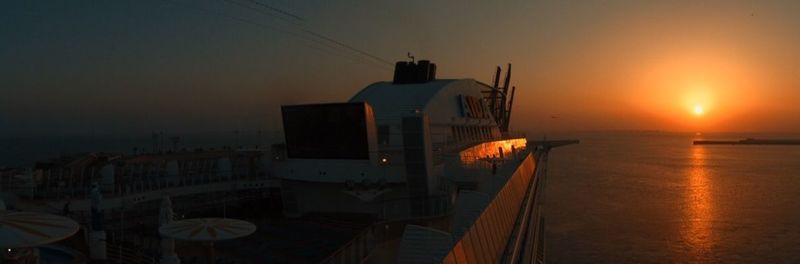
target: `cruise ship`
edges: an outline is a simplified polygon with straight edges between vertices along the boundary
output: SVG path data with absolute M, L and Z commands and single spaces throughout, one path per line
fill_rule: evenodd
M 280 178 L 284 214 L 294 216 L 316 213 L 354 213 L 370 215 L 376 219 L 355 237 L 322 262 L 331 263 L 545 263 L 544 217 L 541 211 L 541 198 L 546 175 L 547 152 L 554 146 L 574 142 L 528 142 L 524 134 L 508 131 L 516 87 L 510 87 L 511 65 L 507 69 L 504 84 L 500 86 L 501 68 L 497 68 L 492 86 L 472 79 L 436 79 L 436 64 L 425 60 L 396 63 L 393 81 L 378 82 L 365 87 L 346 102 L 282 106 L 282 113 L 286 144 L 276 146 L 273 167 L 275 177 Z
M 473 79 L 436 79 L 436 64 L 426 60 L 396 62 L 393 80 L 370 84 L 345 102 L 287 105 L 281 107 L 285 142 L 272 145 L 271 149 L 232 148 L 158 151 L 130 155 L 94 153 L 40 163 L 30 170 L 6 170 L 2 175 L 1 197 L 10 210 L 62 214 L 76 221 L 79 231 L 67 232 L 61 242 L 32 250 L 8 251 L 3 258 L 21 264 L 19 254 L 38 255 L 31 258 L 47 263 L 45 255 L 70 256 L 51 263 L 195 263 L 200 251 L 192 242 L 175 241 L 164 232 L 166 225 L 192 217 L 242 218 L 255 224 L 241 238 L 217 242 L 206 260 L 216 263 L 546 263 L 545 219 L 542 210 L 549 149 L 578 141 L 528 141 L 525 134 L 509 131 L 516 87 L 511 86 L 511 64 L 507 68 L 501 85 L 501 68 L 497 66 L 491 86 Z

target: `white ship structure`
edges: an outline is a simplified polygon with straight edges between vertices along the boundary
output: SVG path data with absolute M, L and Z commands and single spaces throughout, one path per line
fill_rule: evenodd
M 544 263 L 544 218 L 540 207 L 548 150 L 555 144 L 566 144 L 572 142 L 553 142 L 535 147 L 521 134 L 508 132 L 516 87 L 510 87 L 511 69 L 509 64 L 503 86 L 499 86 L 500 70 L 498 66 L 493 86 L 470 79 L 436 79 L 436 65 L 426 60 L 396 63 L 393 81 L 373 83 L 355 94 L 348 102 L 282 106 L 286 145 L 275 151 L 274 174 L 280 179 L 285 214 L 297 216 L 322 212 L 348 212 L 374 215 L 378 220 L 347 245 L 324 261 L 331 263 L 517 263 Z

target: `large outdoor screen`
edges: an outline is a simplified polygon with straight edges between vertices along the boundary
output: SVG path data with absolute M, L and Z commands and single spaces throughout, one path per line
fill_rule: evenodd
M 335 103 L 333 104 L 298 105 L 282 106 L 282 113 L 288 158 L 303 159 L 369 159 L 369 149 L 367 131 L 367 103 Z

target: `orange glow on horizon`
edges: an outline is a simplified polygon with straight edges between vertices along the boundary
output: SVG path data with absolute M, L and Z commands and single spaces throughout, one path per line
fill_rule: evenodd
M 767 99 L 757 88 L 769 84 L 754 66 L 748 63 L 749 58 L 722 51 L 698 50 L 690 53 L 679 51 L 668 52 L 662 57 L 655 58 L 640 71 L 634 83 L 635 90 L 627 95 L 633 111 L 639 112 L 641 116 L 650 120 L 646 125 L 658 126 L 663 129 L 677 131 L 722 131 L 740 128 L 743 118 L 747 118 L 757 112 L 761 112 L 768 108 Z

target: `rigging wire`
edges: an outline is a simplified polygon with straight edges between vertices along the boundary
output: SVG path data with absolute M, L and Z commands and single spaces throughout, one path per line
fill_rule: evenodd
M 257 5 L 261 6 L 270 10 L 295 19 L 300 21 L 305 23 L 305 19 L 297 15 L 292 13 L 275 7 L 259 1 L 253 0 L 245 0 L 247 1 Z
M 312 31 L 304 28 L 303 32 L 310 34 L 319 38 L 324 39 L 353 51 L 373 59 L 379 62 L 381 62 L 388 65 L 394 65 L 394 63 L 361 50 L 356 48 L 349 45 L 333 39 L 324 35 Z
M 261 14 L 273 17 L 301 28 L 296 31 L 258 22 L 257 21 L 198 6 L 188 4 L 188 3 L 176 0 L 161 0 L 175 4 L 179 6 L 217 16 L 258 27 L 263 29 L 270 30 L 286 34 L 318 44 L 325 48 L 310 46 L 315 49 L 328 53 L 345 56 L 346 55 L 361 57 L 362 61 L 371 63 L 384 70 L 391 71 L 394 64 L 386 60 L 372 54 L 308 29 L 296 21 L 291 20 L 286 17 L 278 16 L 273 13 L 268 13 L 263 10 L 252 7 L 236 1 L 228 0 L 224 0 L 225 2 L 255 11 Z M 306 21 L 301 17 L 286 11 L 281 10 L 280 14 L 291 17 L 300 21 Z
M 265 12 L 264 10 L 253 8 L 253 7 L 237 1 L 231 0 L 222 0 L 225 2 L 239 6 L 245 8 L 250 9 L 259 13 L 279 19 L 292 24 L 296 26 L 301 26 L 305 25 L 299 22 L 305 22 L 305 19 L 285 11 L 279 9 L 272 8 L 268 8 L 271 12 L 276 12 L 284 16 L 278 16 L 273 13 Z M 261 2 L 245 0 L 251 2 L 259 3 Z M 295 19 L 291 19 L 287 18 L 287 16 L 293 18 Z M 276 10 L 281 10 L 277 12 Z
M 315 37 L 329 42 L 344 48 L 375 60 L 393 67 L 394 63 L 392 62 L 342 42 L 320 33 L 313 31 L 301 24 L 289 22 L 297 26 L 304 26 L 300 31 Z M 268 9 L 293 18 L 305 22 L 305 19 L 293 13 L 270 6 L 255 0 L 244 0 L 268 8 Z M 284 18 L 270 13 L 263 12 L 262 10 L 251 7 L 232 0 L 223 0 L 223 1 L 253 10 L 259 13 L 278 18 Z

